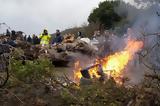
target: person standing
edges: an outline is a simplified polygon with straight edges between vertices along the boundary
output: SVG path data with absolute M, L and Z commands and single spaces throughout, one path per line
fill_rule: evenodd
M 32 43 L 32 39 L 30 35 L 29 35 L 27 39 L 27 42 Z
M 38 38 L 34 33 L 32 36 L 32 44 L 34 45 L 38 44 Z
M 9 30 L 7 28 L 6 32 L 6 36 L 9 37 L 10 37 L 11 34 Z
M 12 40 L 16 40 L 16 31 L 12 30 L 11 33 L 11 38 Z
M 63 41 L 63 37 L 61 35 L 60 30 L 56 30 L 56 35 L 52 42 L 52 44 L 57 45 L 55 44 L 59 44 Z
M 43 46 L 48 45 L 50 44 L 51 36 L 46 29 L 44 29 L 42 34 L 39 36 L 40 40 L 40 44 Z

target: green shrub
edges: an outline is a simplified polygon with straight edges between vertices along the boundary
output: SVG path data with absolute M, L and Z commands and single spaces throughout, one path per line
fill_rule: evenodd
M 44 78 L 45 76 L 50 75 L 51 75 L 53 67 L 53 66 L 49 60 L 47 59 L 40 59 L 32 61 L 28 61 L 30 60 L 25 61 L 25 65 L 24 63 L 23 65 L 21 60 L 17 60 L 13 59 L 11 61 L 11 71 L 10 71 L 15 77 L 16 78 L 21 81 L 28 82 L 30 82 L 37 81 Z
M 102 83 L 98 81 L 97 81 L 90 85 L 81 85 L 79 89 L 75 89 L 67 90 L 69 89 L 62 90 L 61 97 L 61 98 L 63 101 L 62 103 L 66 105 L 67 106 L 73 105 L 74 106 L 108 106 L 123 106 L 127 104 L 125 103 L 128 103 L 134 95 L 134 91 L 128 89 L 123 86 L 120 86 L 116 84 L 114 80 L 111 79 L 106 82 L 107 83 Z

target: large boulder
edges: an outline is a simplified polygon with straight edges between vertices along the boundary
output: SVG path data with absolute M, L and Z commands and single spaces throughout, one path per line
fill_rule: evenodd
M 62 42 L 61 44 L 55 45 L 50 45 L 47 47 L 41 47 L 41 45 L 32 45 L 29 43 L 22 40 L 16 40 L 16 48 L 18 48 L 22 50 L 23 51 L 22 58 L 24 60 L 33 60 L 44 57 L 47 58 L 49 58 L 55 66 L 68 66 L 69 63 L 74 63 L 75 59 L 76 59 L 77 53 L 80 54 L 88 56 L 95 56 L 97 52 L 97 50 L 90 44 L 82 40 L 79 40 L 69 39 L 71 37 L 72 39 L 72 36 L 68 36 L 70 37 L 66 37 L 66 41 L 66 42 Z M 5 49 L 3 50 L 7 50 L 9 49 Z M 68 41 L 67 41 L 68 39 L 70 40 Z M 73 42 L 70 42 L 71 41 Z

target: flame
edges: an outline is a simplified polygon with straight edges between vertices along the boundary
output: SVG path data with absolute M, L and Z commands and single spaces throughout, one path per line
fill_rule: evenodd
M 114 55 L 107 56 L 102 59 L 97 59 L 96 63 L 95 64 L 101 64 L 103 71 L 106 75 L 114 78 L 116 82 L 120 83 L 119 79 L 123 76 L 123 72 L 125 69 L 125 68 L 129 62 L 130 61 L 133 59 L 135 53 L 139 51 L 143 46 L 143 42 L 142 41 L 128 40 L 127 44 L 123 51 L 118 52 L 113 54 Z M 96 66 L 90 69 L 89 68 L 89 73 L 91 76 L 92 79 L 93 77 L 93 76 L 97 78 L 101 77 L 98 75 L 99 67 L 96 65 Z M 77 66 L 75 68 L 76 70 L 74 75 L 76 79 L 80 79 L 82 76 L 80 72 L 81 69 L 80 66 L 77 67 L 79 68 L 76 68 Z M 79 63 L 76 63 L 74 64 L 78 65 L 80 64 Z
M 99 73 L 97 71 L 98 69 L 99 71 L 98 66 L 96 66 L 94 67 L 90 69 L 89 68 L 89 73 L 92 79 L 93 78 L 99 78 L 101 76 L 97 74 Z
M 109 72 L 112 77 L 116 77 L 120 76 L 121 72 L 121 70 L 123 70 L 127 64 L 130 59 L 130 56 L 128 52 L 127 51 L 123 51 L 121 52 L 113 54 L 115 55 L 111 55 L 109 56 L 104 58 L 104 62 L 102 62 L 102 66 L 103 66 L 104 73 L 108 74 L 108 71 L 112 71 L 110 72 Z
M 79 81 L 82 76 L 81 71 L 82 68 L 80 66 L 80 61 L 76 61 L 74 65 L 75 68 L 74 71 L 75 69 L 74 74 L 74 81 Z

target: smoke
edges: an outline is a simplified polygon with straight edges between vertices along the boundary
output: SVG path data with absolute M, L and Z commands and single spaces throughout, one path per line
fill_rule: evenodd
M 120 37 L 112 33 L 109 33 L 109 36 L 107 35 L 106 39 L 103 45 L 99 48 L 104 47 L 104 51 L 99 50 L 103 56 L 108 56 L 114 54 L 114 53 L 123 51 L 126 46 L 128 42 L 128 40 L 143 41 L 144 43 L 144 48 L 135 53 L 131 61 L 125 66 L 124 73 L 124 77 L 127 77 L 131 80 L 127 82 L 130 84 L 137 84 L 144 80 L 144 75 L 147 73 L 151 74 L 154 72 L 154 68 L 158 71 L 157 69 L 160 69 L 160 56 L 159 54 L 160 50 L 160 46 L 158 45 L 160 41 L 160 37 L 156 36 L 146 36 L 149 34 L 160 32 L 160 17 L 158 13 L 156 13 L 160 11 L 160 7 L 159 4 L 153 4 L 148 7 L 144 8 L 144 6 L 141 8 L 136 7 L 132 6 L 129 4 L 125 5 L 122 3 L 116 10 L 119 15 L 127 17 L 126 18 L 126 22 L 122 25 L 127 26 L 129 26 L 125 28 L 126 32 L 125 34 Z M 83 61 L 85 63 L 81 66 L 87 67 L 85 66 L 90 64 L 87 62 L 89 58 L 85 58 L 85 56 L 83 60 L 81 55 L 79 59 Z M 104 42 L 101 39 L 100 42 Z M 122 27 L 123 31 L 124 27 Z M 107 52 L 109 51 L 110 53 Z
M 117 36 L 114 33 L 110 34 L 109 38 L 107 38 L 105 44 L 104 42 L 104 46 L 109 45 L 110 48 L 105 48 L 104 52 L 107 54 L 103 54 L 103 52 L 102 51 L 103 56 L 109 55 L 106 51 L 110 50 L 111 54 L 113 54 L 120 51 L 123 51 L 128 42 L 128 40 L 140 40 L 144 42 L 144 48 L 136 53 L 134 54 L 133 58 L 125 68 L 124 71 L 124 76 L 129 78 L 130 79 L 129 84 L 137 84 L 143 81 L 145 73 L 146 74 L 152 74 L 156 71 L 158 72 L 160 69 L 160 54 L 159 56 L 160 50 L 160 45 L 159 47 L 160 41 L 160 36 L 153 35 L 149 36 L 148 35 L 153 33 L 157 33 L 160 32 L 160 16 L 159 11 L 160 13 L 160 8 L 159 4 L 152 3 L 151 2 L 149 7 L 142 6 L 145 2 L 141 3 L 141 9 L 140 6 L 135 6 L 128 4 L 124 4 L 124 2 L 123 2 L 118 6 L 120 7 L 115 8 L 116 12 L 120 15 L 124 17 L 126 17 L 126 21 L 122 25 L 121 29 L 126 31 L 125 35 Z
M 130 83 L 135 84 L 139 83 L 142 81 L 144 74 L 149 73 L 153 73 L 153 71 L 157 71 L 157 73 L 160 69 L 160 57 L 159 52 L 160 54 L 160 48 L 159 44 L 160 40 L 160 36 L 156 35 L 146 36 L 149 34 L 156 33 L 160 32 L 160 13 L 159 15 L 160 9 L 160 4 L 155 0 L 135 0 L 135 2 L 140 4 L 139 7 L 135 7 L 128 4 L 124 6 L 124 3 L 120 4 L 121 5 L 117 8 L 116 9 L 117 13 L 122 16 L 125 16 L 127 20 L 127 23 L 124 24 L 126 24 L 130 27 L 127 31 L 127 33 L 120 39 L 122 40 L 115 39 L 113 40 L 115 41 L 110 44 L 116 45 L 115 44 L 114 42 L 117 42 L 119 43 L 118 47 L 118 48 L 122 48 L 120 47 L 119 46 L 125 42 L 125 39 L 131 38 L 132 39 L 143 40 L 144 42 L 144 49 L 140 51 L 140 55 L 144 55 L 144 57 L 137 54 L 135 54 L 134 59 L 130 62 L 126 68 L 125 73 L 126 76 L 129 77 L 130 81 Z M 115 46 L 112 46 L 112 48 L 115 48 Z
M 136 3 L 140 5 L 144 3 L 147 4 L 154 5 L 152 4 L 160 3 L 160 1 L 158 0 L 134 0 Z
M 133 26 L 131 27 L 134 29 L 138 32 L 140 32 L 139 36 L 143 35 L 140 33 L 144 33 L 145 35 L 155 33 L 159 33 L 160 31 L 160 17 L 158 13 L 156 13 L 160 11 L 160 7 L 158 3 L 156 4 L 153 3 L 151 6 L 144 9 L 142 9 L 141 13 L 139 13 Z M 146 59 L 144 59 L 145 62 L 149 62 L 148 63 L 150 66 L 151 67 L 156 69 L 160 69 L 160 58 L 159 54 L 160 48 L 158 45 L 160 39 L 158 38 L 160 38 L 157 34 L 157 36 L 145 36 L 144 39 L 144 44 L 145 42 L 144 48 L 147 52 L 148 50 L 148 56 L 147 54 Z M 158 71 L 160 70 L 156 70 Z

